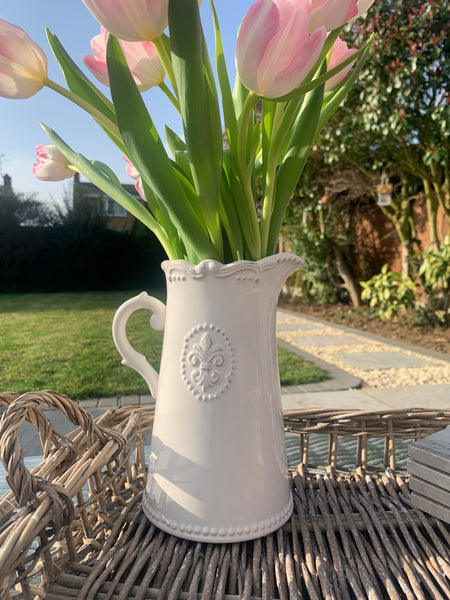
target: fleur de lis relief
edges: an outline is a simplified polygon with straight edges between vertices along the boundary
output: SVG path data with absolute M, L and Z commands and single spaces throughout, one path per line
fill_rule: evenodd
M 207 402 L 217 399 L 228 387 L 232 381 L 234 369 L 234 355 L 230 340 L 225 331 L 213 324 L 207 323 L 201 323 L 192 328 L 185 337 L 180 362 L 181 376 L 185 384 L 197 400 Z
M 191 374 L 192 381 L 204 392 L 206 392 L 214 387 L 220 380 L 220 373 L 218 370 L 224 363 L 224 357 L 222 345 L 214 344 L 209 334 L 205 333 L 201 338 L 199 343 L 194 344 L 192 349 L 188 356 L 188 361 L 194 368 Z

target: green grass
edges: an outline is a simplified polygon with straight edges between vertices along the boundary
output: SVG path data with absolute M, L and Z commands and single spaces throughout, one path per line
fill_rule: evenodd
M 303 358 L 281 346 L 277 346 L 280 376 L 280 382 L 282 386 L 297 385 L 322 381 L 327 378 L 326 373 L 317 366 L 303 359 Z
M 111 336 L 111 326 L 114 313 L 121 303 L 139 292 L 121 291 L 117 292 L 87 292 L 48 294 L 0 294 L 0 391 L 15 391 L 21 393 L 32 390 L 51 389 L 64 393 L 75 399 L 104 397 L 148 393 L 145 381 L 135 371 L 122 365 Z M 127 326 L 128 337 L 133 347 L 144 354 L 155 369 L 159 369 L 163 333 L 150 329 L 148 311 L 140 310 L 131 316 Z M 323 380 L 326 376 L 323 371 L 283 348 L 279 348 L 280 376 L 282 385 L 291 385 Z M 162 298 L 164 294 L 151 291 L 153 295 Z

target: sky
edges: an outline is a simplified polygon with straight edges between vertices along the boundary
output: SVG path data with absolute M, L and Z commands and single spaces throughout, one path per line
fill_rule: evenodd
M 11 177 L 14 191 L 27 196 L 33 194 L 37 200 L 51 204 L 60 203 L 72 194 L 72 179 L 61 182 L 43 182 L 36 179 L 32 172 L 37 145 L 50 143 L 40 124 L 41 122 L 55 130 L 73 149 L 91 159 L 99 160 L 109 165 L 124 184 L 131 182 L 125 171 L 125 164 L 119 151 L 90 117 L 78 107 L 51 90 L 45 88 L 31 98 L 22 100 L 12 100 L 0 97 L 0 176 L 7 174 Z M 96 81 L 83 64 L 82 56 L 91 53 L 90 40 L 100 32 L 100 27 L 81 0 L 15 0 L 1 3 L 0 17 L 24 29 L 32 39 L 44 49 L 49 61 L 49 78 L 65 86 L 60 68 L 50 49 L 46 36 L 46 27 L 57 36 L 72 58 L 109 98 L 109 89 Z M 215 0 L 231 82 L 235 79 L 234 52 L 238 28 L 253 0 Z M 162 92 L 157 88 L 143 93 L 151 116 L 162 136 L 164 122 L 181 135 L 182 127 L 180 119 Z M 204 0 L 201 7 L 201 15 L 211 59 L 214 64 L 214 41 L 208 0 Z M 0 177 L 0 185 L 4 182 Z

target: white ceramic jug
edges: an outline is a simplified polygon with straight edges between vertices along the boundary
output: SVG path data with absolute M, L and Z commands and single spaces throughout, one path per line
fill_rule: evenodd
M 147 484 L 143 500 L 143 509 L 150 521 L 169 533 L 195 541 L 234 542 L 257 538 L 277 529 L 289 519 L 293 505 L 288 480 L 276 345 L 276 310 L 279 293 L 287 276 L 305 262 L 295 255 L 283 253 L 254 262 L 242 261 L 224 265 L 213 260 L 206 260 L 195 266 L 182 260 L 166 261 L 162 265 L 167 281 L 167 306 L 144 293 L 124 303 L 117 312 L 113 324 L 113 337 L 125 364 L 135 369 L 145 378 L 156 403 Z M 160 371 L 159 376 L 144 357 L 133 349 L 127 339 L 125 329 L 130 314 L 141 307 L 153 311 L 151 325 L 156 329 L 165 329 Z

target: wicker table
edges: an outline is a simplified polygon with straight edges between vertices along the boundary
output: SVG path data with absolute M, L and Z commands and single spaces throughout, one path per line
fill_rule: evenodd
M 450 411 L 400 410 L 387 412 L 363 411 L 294 410 L 285 413 L 286 430 L 297 436 L 300 464 L 289 472 L 295 501 L 294 517 L 282 529 L 264 538 L 240 544 L 204 544 L 188 542 L 163 533 L 147 522 L 141 510 L 141 496 L 145 481 L 144 433 L 152 428 L 153 412 L 148 406 L 110 410 L 96 420 L 68 398 L 52 391 L 24 394 L 0 393 L 0 406 L 7 406 L 0 425 L 0 445 L 11 491 L 0 499 L 0 600 L 12 598 L 63 600 L 178 598 L 188 599 L 231 598 L 380 599 L 450 599 L 450 526 L 412 508 L 407 474 L 395 465 L 400 440 L 415 440 L 450 425 Z M 44 450 L 44 461 L 30 474 L 25 467 L 17 433 L 24 420 L 31 422 L 39 432 Z M 56 407 L 79 428 L 66 437 L 56 433 L 41 409 Z M 308 462 L 314 433 L 328 436 L 328 459 L 320 466 Z M 343 445 L 356 438 L 354 467 L 342 469 L 339 462 Z M 371 444 L 382 438 L 385 442 L 381 469 L 370 466 Z

